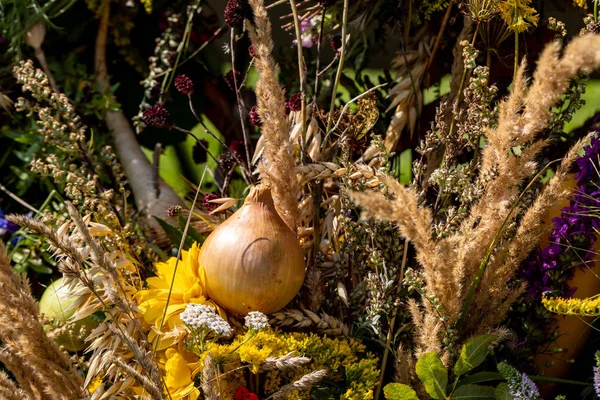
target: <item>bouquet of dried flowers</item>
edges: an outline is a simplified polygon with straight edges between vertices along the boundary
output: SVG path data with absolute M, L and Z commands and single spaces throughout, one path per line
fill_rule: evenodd
M 594 71 L 600 68 L 598 1 L 578 1 L 569 7 L 592 8 L 579 35 L 569 38 L 567 24 L 545 15 L 529 0 L 378 1 L 374 2 L 229 0 L 217 10 L 200 0 L 170 2 L 90 0 L 80 9 L 77 1 L 14 1 L 0 7 L 0 31 L 10 50 L 0 61 L 13 73 L 0 77 L 21 93 L 17 100 L 0 92 L 2 131 L 11 144 L 13 169 L 27 184 L 8 179 L 0 190 L 30 213 L 0 214 L 0 235 L 10 240 L 0 247 L 0 397 L 8 399 L 391 399 L 540 399 L 555 395 L 552 382 L 600 396 L 599 360 L 589 360 L 587 382 L 553 375 L 544 356 L 564 333 L 554 315 L 600 316 L 597 292 L 583 299 L 572 278 L 581 271 L 594 271 L 597 238 L 600 155 L 597 120 L 585 118 L 585 88 L 596 83 Z M 97 31 L 92 45 L 93 74 L 75 53 L 66 58 L 46 54 L 47 29 L 82 13 Z M 160 13 L 156 40 L 147 64 L 135 43 L 137 23 Z M 132 83 L 122 75 L 126 68 L 144 74 L 132 108 L 119 85 Z M 396 54 L 374 68 L 371 56 L 395 46 Z M 536 49 L 529 31 L 546 32 L 555 37 Z M 583 128 L 571 129 L 570 122 L 583 118 Z M 46 201 L 27 200 L 39 190 Z M 49 283 L 42 296 L 37 292 L 40 281 Z M 23 59 L 32 51 L 36 61 Z M 51 40 L 62 40 L 57 30 Z

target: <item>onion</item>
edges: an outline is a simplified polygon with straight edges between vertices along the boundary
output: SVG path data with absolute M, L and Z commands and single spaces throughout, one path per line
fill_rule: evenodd
M 71 323 L 71 318 L 76 310 L 75 304 L 77 297 L 72 296 L 68 287 L 64 285 L 63 277 L 50 284 L 44 292 L 40 300 L 40 313 L 44 315 L 51 320 L 61 323 L 65 323 L 69 325 L 65 331 L 54 338 L 55 342 L 63 347 L 68 351 L 74 352 L 83 350 L 86 346 L 85 340 L 92 330 L 99 325 L 99 321 L 91 315 L 87 317 Z M 53 323 L 45 324 L 43 329 L 47 332 L 53 328 Z
M 199 262 L 200 268 L 204 269 L 207 294 L 216 303 L 235 315 L 245 315 L 251 311 L 259 311 L 265 314 L 271 314 L 281 309 L 291 301 L 299 291 L 304 281 L 305 270 L 303 253 L 295 234 L 286 225 L 275 209 L 270 189 L 264 186 L 253 187 L 241 208 L 210 234 L 202 246 Z

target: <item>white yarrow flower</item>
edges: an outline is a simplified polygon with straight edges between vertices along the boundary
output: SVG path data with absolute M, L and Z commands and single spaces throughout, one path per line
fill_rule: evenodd
M 189 303 L 184 311 L 180 315 L 182 322 L 192 330 L 209 330 L 213 332 L 217 335 L 226 337 L 232 335 L 232 328 L 221 316 L 217 314 L 214 307 L 200 304 Z
M 253 311 L 248 313 L 248 314 L 245 318 L 245 326 L 254 331 L 259 331 L 270 328 L 269 320 L 266 315 L 258 311 Z

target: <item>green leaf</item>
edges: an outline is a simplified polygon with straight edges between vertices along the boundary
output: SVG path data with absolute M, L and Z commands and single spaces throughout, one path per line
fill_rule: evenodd
M 396 383 L 390 383 L 384 387 L 383 391 L 386 399 L 389 400 L 419 400 L 417 396 L 415 391 L 409 386 L 404 384 Z
M 507 383 L 503 382 L 498 385 L 494 391 L 494 398 L 497 400 L 512 400 L 512 396 L 510 395 L 509 388 Z
M 429 352 L 420 357 L 416 364 L 416 371 L 417 375 L 422 382 L 428 394 L 433 398 L 437 400 L 445 399 L 445 394 L 448 381 L 448 372 L 444 366 L 438 354 L 434 352 Z
M 158 217 L 153 216 L 157 221 L 174 247 L 179 247 L 183 233 L 179 230 L 170 224 L 166 221 Z M 192 238 L 188 236 L 184 244 L 184 249 L 190 247 L 193 243 Z
M 201 234 L 190 224 L 188 228 L 186 241 L 191 238 L 193 241 L 198 243 L 198 246 L 201 246 L 205 239 L 205 238 L 206 237 Z M 178 223 L 183 232 L 184 229 L 185 231 L 185 226 L 187 222 L 186 218 L 182 217 L 184 216 L 179 216 L 178 219 Z
M 494 335 L 481 335 L 470 338 L 463 346 L 459 358 L 454 367 L 454 372 L 456 376 L 461 376 L 480 365 L 488 355 L 488 346 L 494 341 L 498 339 L 498 336 Z
M 52 269 L 45 265 L 40 262 L 40 263 L 35 262 L 31 262 L 26 265 L 30 268 L 30 269 L 41 274 L 50 274 L 54 271 Z
M 452 395 L 450 399 L 461 399 L 494 400 L 495 387 L 483 386 L 471 384 L 460 386 Z
M 479 372 L 463 378 L 459 381 L 458 385 L 460 386 L 468 384 L 472 384 L 493 381 L 499 381 L 504 380 L 503 374 L 496 372 L 482 371 L 484 372 Z

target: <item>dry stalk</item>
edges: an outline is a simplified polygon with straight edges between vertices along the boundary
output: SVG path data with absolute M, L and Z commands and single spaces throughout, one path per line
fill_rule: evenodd
M 567 172 L 585 143 L 585 139 L 577 143 L 562 162 L 555 177 L 521 219 L 514 238 L 496 243 L 499 234 L 501 238 L 508 222 L 513 223 L 519 195 L 523 186 L 539 169 L 535 159 L 548 144 L 548 140 L 540 135 L 550 121 L 551 109 L 580 69 L 588 70 L 600 67 L 600 37 L 590 35 L 574 39 L 559 59 L 560 45 L 556 43 L 549 45 L 542 54 L 530 89 L 525 91 L 524 64 L 520 69 L 512 93 L 501 106 L 498 127 L 487 131 L 488 146 L 483 150 L 479 179 L 484 183 L 485 192 L 456 233 L 436 241 L 432 240 L 432 215 L 429 209 L 419 205 L 416 191 L 402 186 L 395 180 L 385 176 L 380 178 L 393 196 L 391 200 L 381 193 L 351 193 L 352 197 L 373 216 L 384 220 L 395 221 L 417 250 L 417 258 L 423 269 L 426 287 L 421 304 L 411 303 L 410 309 L 413 316 L 417 337 L 416 357 L 423 352 L 441 351 L 443 360 L 449 361 L 452 356 L 443 349 L 441 335 L 464 318 L 464 323 L 458 333 L 460 341 L 470 335 L 486 332 L 504 318 L 510 304 L 519 296 L 519 291 L 508 288 L 505 283 L 507 278 L 513 275 L 521 262 L 538 242 L 544 230 L 541 214 L 546 207 L 566 195 L 563 186 Z M 471 304 L 472 289 L 481 278 L 480 291 Z M 511 153 L 513 146 L 521 146 L 522 152 L 518 156 Z
M 264 142 L 263 162 L 259 166 L 259 170 L 264 181 L 271 186 L 277 210 L 291 230 L 296 231 L 296 222 L 299 218 L 298 203 L 298 197 L 300 190 L 296 177 L 295 166 L 294 148 L 290 140 L 290 129 L 288 121 L 285 116 L 285 98 L 284 91 L 277 79 L 279 68 L 272 57 L 273 45 L 271 26 L 263 0 L 249 0 L 254 13 L 254 24 L 249 30 L 250 37 L 255 51 L 255 67 L 260 74 L 256 87 L 258 110 L 260 117 L 263 122 L 262 131 Z

